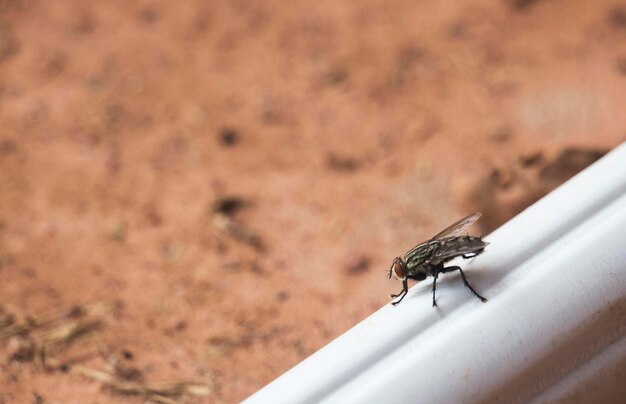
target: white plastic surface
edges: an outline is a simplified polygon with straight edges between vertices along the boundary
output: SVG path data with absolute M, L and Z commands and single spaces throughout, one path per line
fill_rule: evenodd
M 625 143 L 485 238 L 490 244 L 483 254 L 464 266 L 474 288 L 490 300 L 484 304 L 473 297 L 454 276 L 438 284 L 437 309 L 431 307 L 430 281 L 419 282 L 399 306 L 387 305 L 247 399 L 245 403 L 396 403 L 515 402 L 567 400 L 578 402 L 626 402 L 626 144 Z

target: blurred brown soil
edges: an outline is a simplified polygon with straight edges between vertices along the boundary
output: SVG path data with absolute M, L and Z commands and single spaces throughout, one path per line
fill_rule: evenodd
M 591 161 L 626 139 L 626 3 L 613 1 L 377 1 L 274 1 L 104 2 L 0 0 L 0 303 L 8 318 L 24 318 L 90 304 L 112 304 L 117 308 L 98 320 L 99 327 L 68 342 L 57 358 L 63 368 L 36 365 L 37 337 L 29 330 L 0 342 L 0 403 L 27 402 L 140 402 L 152 393 L 124 395 L 103 386 L 103 380 L 71 370 L 80 366 L 107 370 L 113 356 L 126 364 L 122 376 L 154 383 L 188 379 L 211 386 L 208 397 L 181 396 L 183 402 L 233 402 L 243 399 L 385 304 L 398 286 L 384 276 L 391 259 L 461 216 L 480 209 L 486 214 L 482 230 L 494 228 Z M 574 149 L 583 155 L 561 157 Z

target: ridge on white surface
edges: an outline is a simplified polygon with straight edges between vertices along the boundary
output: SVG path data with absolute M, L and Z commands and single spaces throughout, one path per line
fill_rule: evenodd
M 446 292 L 438 295 L 438 309 L 431 308 L 430 281 L 418 283 L 399 306 L 387 305 L 247 399 L 245 403 L 375 402 L 379 403 L 516 402 L 564 400 L 623 399 L 626 394 L 626 221 L 626 143 L 622 145 L 485 238 L 490 244 L 484 253 L 464 267 L 475 289 L 490 300 L 484 305 L 464 289 L 462 282 L 446 282 Z

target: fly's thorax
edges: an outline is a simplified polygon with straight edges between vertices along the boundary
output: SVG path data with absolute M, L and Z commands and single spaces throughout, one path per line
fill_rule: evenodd
M 430 240 L 420 244 L 415 247 L 406 254 L 404 258 L 407 265 L 410 269 L 416 266 L 422 265 L 431 257 L 433 253 L 440 245 L 440 240 Z

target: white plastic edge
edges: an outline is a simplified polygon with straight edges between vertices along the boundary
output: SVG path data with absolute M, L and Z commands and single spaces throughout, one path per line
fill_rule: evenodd
M 441 277 L 438 283 L 437 310 L 431 307 L 431 282 L 422 282 L 414 287 L 399 306 L 387 305 L 247 399 L 244 403 L 413 403 L 566 401 L 585 402 L 622 402 L 626 396 L 626 142 L 485 238 L 490 244 L 485 253 L 463 266 L 474 288 L 490 300 L 485 305 L 470 294 L 456 275 Z

